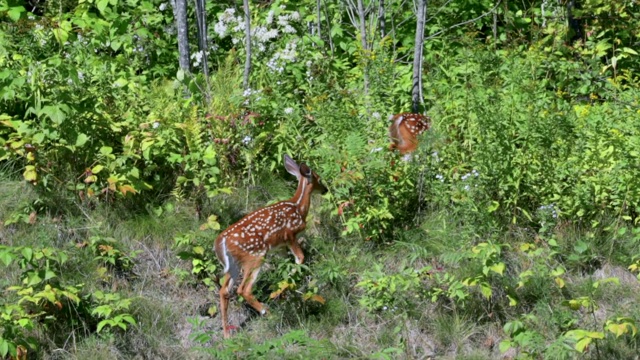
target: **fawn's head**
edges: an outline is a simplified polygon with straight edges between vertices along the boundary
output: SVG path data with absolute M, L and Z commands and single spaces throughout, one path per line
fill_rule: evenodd
M 303 179 L 312 187 L 312 191 L 318 191 L 324 195 L 328 190 L 321 181 L 317 173 L 309 168 L 304 162 L 299 165 L 285 153 L 284 157 L 284 161 L 286 170 L 291 174 L 295 176 L 298 180 Z

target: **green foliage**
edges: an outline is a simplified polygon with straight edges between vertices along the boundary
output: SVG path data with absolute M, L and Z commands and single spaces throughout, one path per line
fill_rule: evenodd
M 607 265 L 627 267 L 639 275 L 640 168 L 638 5 L 633 1 L 584 0 L 571 13 L 581 28 L 570 28 L 566 1 L 498 2 L 486 0 L 429 2 L 423 72 L 424 107 L 433 121 L 412 161 L 405 162 L 387 151 L 387 115 L 409 110 L 416 20 L 411 3 L 385 0 L 384 37 L 378 11 L 367 12 L 367 45 L 360 42 L 357 16 L 347 3 L 273 1 L 267 4 L 252 4 L 252 70 L 247 89 L 242 84 L 241 64 L 246 54 L 242 12 L 223 3 L 206 3 L 208 28 L 206 50 L 190 45 L 192 71 L 177 70 L 177 46 L 171 8 L 164 0 L 105 0 L 38 2 L 28 12 L 20 0 L 0 3 L 0 172 L 15 172 L 37 192 L 37 199 L 11 195 L 24 192 L 22 187 L 3 187 L 0 258 L 8 273 L 0 282 L 7 291 L 0 305 L 0 357 L 20 358 L 54 344 L 63 348 L 72 331 L 75 340 L 94 334 L 122 358 L 137 352 L 120 348 L 136 342 L 123 335 L 146 325 L 138 324 L 125 293 L 88 292 L 82 282 L 127 289 L 132 274 L 134 266 L 152 259 L 163 280 L 163 296 L 172 279 L 215 289 L 218 266 L 213 254 L 211 233 L 230 217 L 226 196 L 245 186 L 271 197 L 272 178 L 291 180 L 281 167 L 283 153 L 310 164 L 330 187 L 330 193 L 313 206 L 308 223 L 316 241 L 329 242 L 303 266 L 279 258 L 256 286 L 257 295 L 281 300 L 281 321 L 264 320 L 286 335 L 260 343 L 251 338 L 251 330 L 210 350 L 216 358 L 313 357 L 318 352 L 327 357 L 358 357 L 358 350 L 373 357 L 422 357 L 411 349 L 430 347 L 412 334 L 456 334 L 442 356 L 471 357 L 460 344 L 478 342 L 469 323 L 503 328 L 506 337 L 500 349 L 516 351 L 516 358 L 627 358 L 638 352 L 637 311 L 626 304 L 639 300 L 622 285 L 606 293 L 616 282 L 598 273 Z M 49 235 L 35 235 L 44 248 L 29 247 L 21 236 L 53 223 L 59 239 L 76 213 L 90 220 L 95 211 L 148 211 L 151 225 L 172 218 L 154 230 L 176 226 L 174 246 L 170 249 L 150 231 L 141 231 L 158 252 L 138 258 L 122 235 L 89 237 L 85 248 L 54 248 Z M 340 327 L 331 340 L 367 339 L 349 325 L 378 329 L 389 341 L 379 348 L 358 344 L 344 353 L 306 333 L 290 331 L 293 323 L 314 328 L 338 302 Z M 195 204 L 194 218 L 210 217 L 197 232 L 174 217 L 175 204 Z M 98 271 L 76 272 L 77 261 L 90 252 Z M 188 271 L 157 257 L 166 250 L 169 259 L 190 261 Z M 373 312 L 391 308 L 384 316 L 360 316 L 354 305 Z M 204 344 L 219 335 L 202 332 L 196 339 Z M 417 332 L 392 322 L 417 323 Z M 190 20 L 189 37 L 193 42 L 197 24 Z M 359 304 L 351 300 L 356 278 Z M 207 56 L 209 78 L 200 72 Z M 607 304 L 620 294 L 629 301 Z M 380 263 L 404 265 L 382 270 Z M 180 295 L 197 287 L 180 288 Z
M 382 265 L 376 264 L 373 268 L 363 274 L 363 278 L 356 286 L 363 289 L 364 293 L 359 301 L 361 305 L 370 311 L 408 311 L 424 296 L 423 285 L 423 277 L 428 274 L 432 267 L 425 267 L 421 269 L 417 269 L 410 267 L 405 268 L 392 275 L 386 275 L 382 270 Z
M 174 239 L 174 247 L 178 252 L 178 257 L 183 260 L 191 260 L 191 275 L 195 276 L 195 280 L 201 281 L 210 288 L 213 289 L 216 285 L 214 281 L 217 277 L 216 271 L 219 270 L 217 266 L 218 262 L 213 251 L 205 249 L 213 249 L 213 244 L 212 237 L 207 237 L 203 238 L 201 233 L 191 232 L 178 236 Z M 184 280 L 189 275 L 185 274 L 177 273 Z M 218 223 L 217 228 L 220 228 Z
M 270 358 L 293 359 L 313 358 L 338 355 L 334 347 L 330 342 L 323 340 L 318 340 L 308 336 L 304 330 L 296 330 L 284 334 L 279 337 L 257 342 L 241 335 L 225 341 L 221 346 L 199 349 L 219 359 L 235 359 L 239 356 L 248 359 Z M 209 334 L 202 333 L 194 335 L 194 340 L 201 343 L 205 343 L 211 339 Z
M 0 307 L 0 329 L 2 329 L 2 333 L 0 333 L 0 355 L 4 358 L 10 357 L 14 358 L 18 358 L 18 354 L 26 354 L 28 350 L 37 350 L 37 341 L 32 337 L 28 333 L 34 329 L 33 315 L 28 313 L 26 309 L 16 304 L 2 304 Z
M 134 262 L 137 252 L 132 252 L 129 254 L 119 249 L 121 245 L 116 239 L 112 238 L 97 236 L 92 236 L 89 240 L 89 248 L 95 256 L 94 260 L 109 268 L 121 273 L 131 272 L 135 264 Z
M 106 325 L 109 329 L 117 327 L 127 331 L 127 324 L 136 325 L 135 319 L 126 312 L 132 299 L 122 299 L 119 294 L 96 291 L 92 293 L 83 292 L 84 284 L 69 284 L 62 275 L 64 264 L 70 259 L 66 252 L 50 248 L 12 247 L 0 246 L 0 259 L 6 269 L 16 263 L 22 272 L 20 276 L 21 284 L 7 287 L 7 291 L 16 294 L 0 304 L 2 311 L 0 326 L 4 331 L 0 336 L 0 351 L 3 356 L 9 355 L 26 354 L 28 350 L 37 350 L 41 345 L 37 339 L 31 335 L 34 330 L 39 329 L 57 332 L 71 328 L 89 328 L 98 319 L 96 332 L 101 332 Z M 15 299 L 15 304 L 10 302 Z
M 95 305 L 90 314 L 100 319 L 97 325 L 96 332 L 99 333 L 104 330 L 107 331 L 114 331 L 110 329 L 119 328 L 126 331 L 129 325 L 136 325 L 137 323 L 131 314 L 124 312 L 129 309 L 132 299 L 128 298 L 122 298 L 118 293 L 104 293 L 101 291 L 97 291 L 91 294 Z

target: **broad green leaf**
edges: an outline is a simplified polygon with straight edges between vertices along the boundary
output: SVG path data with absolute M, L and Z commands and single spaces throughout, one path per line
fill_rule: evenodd
M 8 341 L 0 337 L 0 357 L 2 358 L 6 358 L 9 351 L 9 346 Z
M 22 13 L 26 11 L 26 9 L 22 6 L 14 6 L 9 9 L 7 13 L 11 20 L 15 22 L 19 20 L 21 16 Z
M 25 170 L 23 174 L 24 179 L 27 181 L 31 182 L 36 181 L 37 177 L 36 169 L 35 166 L 31 165 L 27 165 L 26 167 L 25 165 Z
M 65 120 L 66 116 L 66 115 L 62 110 L 62 106 L 54 105 L 47 105 L 42 108 L 38 113 L 39 117 L 43 114 L 49 117 L 55 124 L 60 125 Z
M 26 247 L 22 249 L 21 253 L 24 259 L 29 262 L 32 260 L 33 256 L 33 249 L 28 247 Z
M 96 5 L 98 9 L 101 13 L 103 13 L 109 3 L 109 0 L 97 0 L 96 3 Z
M 106 324 L 107 326 L 108 320 L 103 320 L 101 321 L 100 321 L 97 327 L 96 332 L 99 333 Z
M 499 263 L 490 267 L 491 270 L 496 273 L 502 276 L 505 268 L 505 264 L 503 263 Z
M 80 147 L 82 147 L 89 139 L 89 138 L 86 134 L 80 133 L 82 134 L 79 134 L 76 140 L 75 146 Z
M 125 86 L 129 83 L 128 80 L 127 80 L 123 78 L 120 78 L 114 82 L 113 85 L 115 87 L 116 87 L 120 88 Z
M 100 153 L 103 155 L 108 155 L 112 153 L 113 149 L 113 148 L 108 146 L 104 146 L 100 148 Z
M 103 170 L 104 168 L 104 166 L 102 165 L 98 165 L 94 166 L 91 170 L 91 171 L 93 174 L 97 174 Z

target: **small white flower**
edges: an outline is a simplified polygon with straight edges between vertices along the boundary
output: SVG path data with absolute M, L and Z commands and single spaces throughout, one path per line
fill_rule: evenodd
M 289 107 L 288 107 L 284 109 L 284 113 L 287 114 L 292 114 L 293 112 L 293 108 Z
M 372 118 L 377 119 L 375 120 L 379 120 L 381 117 L 381 116 L 379 112 L 375 112 L 373 113 L 372 114 Z
M 247 135 L 243 138 L 242 142 L 244 145 L 248 145 L 252 140 L 252 137 Z
M 167 3 L 163 3 L 159 5 L 159 9 L 160 11 L 164 11 L 166 9 L 167 5 Z
M 153 129 L 157 129 L 160 125 L 161 124 L 157 121 L 155 121 L 154 123 L 153 121 L 152 127 Z
M 436 180 L 437 178 L 440 182 L 444 182 L 444 176 L 441 174 L 437 174 L 436 176 Z
M 469 191 L 470 190 L 470 186 L 469 185 L 465 185 L 464 188 L 465 191 Z
M 387 306 L 383 306 L 382 310 L 385 311 L 389 308 Z

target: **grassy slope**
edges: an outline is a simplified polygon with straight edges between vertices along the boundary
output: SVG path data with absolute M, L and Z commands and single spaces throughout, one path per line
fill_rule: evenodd
M 359 303 L 364 291 L 355 285 L 378 263 L 385 274 L 392 274 L 408 267 L 419 268 L 430 264 L 458 274 L 470 273 L 464 262 L 452 260 L 459 249 L 468 247 L 487 234 L 477 234 L 476 228 L 443 212 L 428 214 L 417 229 L 408 229 L 405 238 L 393 244 L 374 245 L 361 240 L 339 237 L 339 225 L 330 217 L 313 212 L 314 219 L 306 232 L 307 242 L 305 248 L 310 273 L 317 277 L 320 295 L 328 301 L 324 306 L 302 302 L 299 296 L 267 301 L 271 311 L 270 317 L 261 318 L 237 301 L 231 304 L 232 323 L 242 324 L 242 330 L 230 341 L 222 343 L 219 318 L 206 316 L 207 310 L 217 303 L 217 296 L 191 277 L 181 278 L 178 273 L 190 270 L 190 263 L 178 259 L 172 245 L 175 236 L 197 229 L 200 225 L 191 206 L 179 202 L 173 210 L 160 216 L 145 214 L 129 214 L 113 208 L 83 209 L 82 215 L 61 218 L 38 214 L 35 224 L 0 225 L 0 236 L 3 245 L 53 246 L 67 251 L 71 258 L 64 280 L 85 284 L 85 290 L 109 289 L 135 299 L 131 311 L 139 322 L 125 336 L 103 337 L 73 333 L 62 343 L 44 330 L 35 333 L 42 343 L 49 344 L 40 355 L 44 358 L 110 359 L 125 358 L 221 358 L 232 354 L 252 358 L 268 357 L 307 358 L 323 354 L 321 358 L 402 358 L 485 359 L 502 358 L 497 344 L 505 338 L 500 321 L 507 321 L 517 317 L 513 310 L 496 308 L 496 317 L 484 309 L 459 309 L 447 302 L 432 303 L 429 298 L 397 300 L 407 308 L 389 307 L 381 311 L 367 312 Z M 608 259 L 602 258 L 596 271 L 576 272 L 567 277 L 569 297 L 588 292 L 594 279 L 617 275 L 621 280 L 622 286 L 604 285 L 592 293 L 598 307 L 596 313 L 578 316 L 584 327 L 595 321 L 601 323 L 613 314 L 640 316 L 640 310 L 634 306 L 640 299 L 637 280 L 622 267 L 610 265 Z M 293 184 L 273 181 L 263 188 L 240 189 L 235 195 L 216 199 L 208 204 L 205 212 L 219 213 L 223 227 L 270 200 L 284 198 L 293 191 Z M 134 276 L 127 278 L 102 276 L 88 249 L 75 246 L 93 235 L 110 236 L 120 241 L 122 249 L 139 252 L 135 259 Z M 569 311 L 544 305 L 559 303 L 558 294 L 549 293 L 547 284 L 541 284 L 530 296 L 549 299 L 535 302 L 531 312 L 537 315 L 535 329 L 552 334 Z M 35 198 L 26 184 L 3 177 L 0 186 L 0 218 L 5 219 Z M 519 228 L 490 235 L 511 243 L 533 241 L 533 236 Z M 631 355 L 636 345 L 632 343 L 624 346 L 608 342 L 598 350 L 621 356 Z M 256 287 L 259 297 L 264 300 L 268 299 L 270 281 L 275 281 L 266 269 Z M 566 227 L 556 229 L 568 248 L 583 233 Z M 0 284 L 6 286 L 16 281 L 18 273 L 14 270 L 1 273 Z M 199 351 L 193 335 L 205 331 L 210 340 L 204 344 L 207 351 Z M 266 268 L 271 270 L 292 260 L 287 257 L 271 257 Z M 291 336 L 290 331 L 301 329 L 315 342 L 301 346 L 302 337 Z M 527 259 L 519 259 L 514 253 L 509 261 L 509 268 L 525 268 Z M 278 337 L 287 334 L 296 340 L 283 347 L 279 345 Z M 211 230 L 210 237 L 211 244 L 216 234 Z M 411 296 L 410 291 L 397 296 Z

